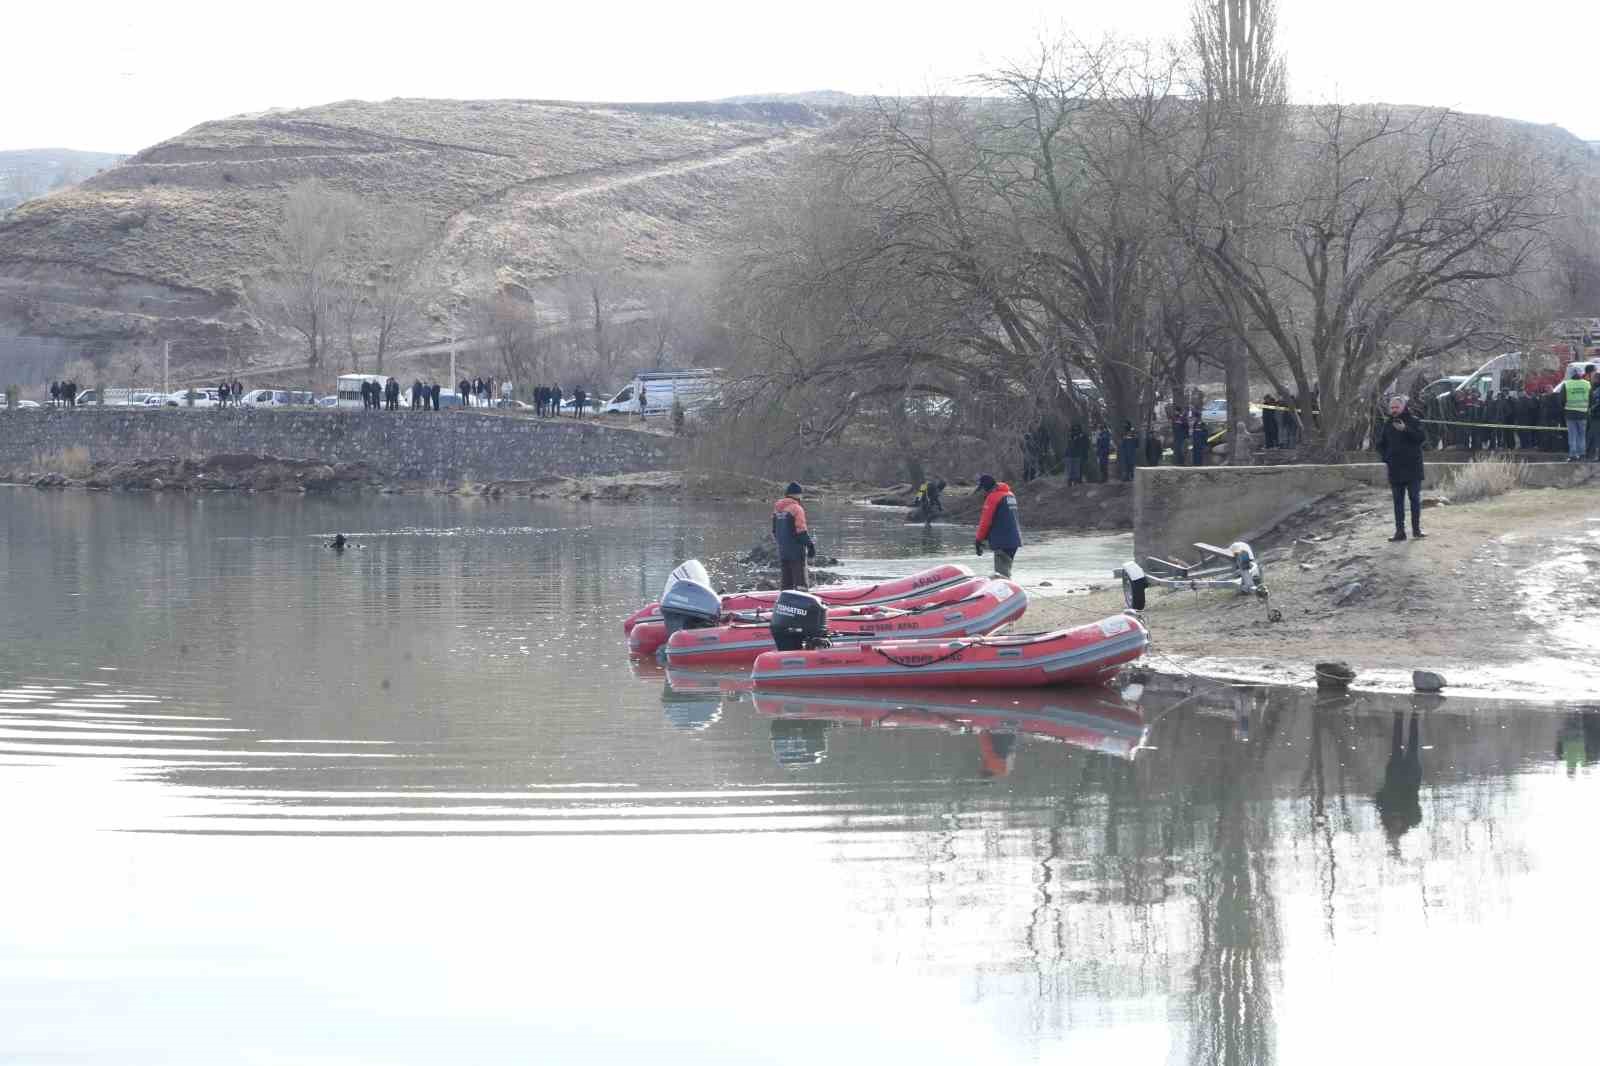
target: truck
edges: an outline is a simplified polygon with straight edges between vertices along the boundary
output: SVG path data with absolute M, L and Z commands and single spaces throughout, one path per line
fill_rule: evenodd
M 715 368 L 687 368 L 681 369 L 642 372 L 610 399 L 601 403 L 599 410 L 601 414 L 642 414 L 646 417 L 670 414 L 675 404 L 680 404 L 687 414 L 720 398 L 722 370 Z M 641 411 L 639 397 L 645 397 L 645 408 Z

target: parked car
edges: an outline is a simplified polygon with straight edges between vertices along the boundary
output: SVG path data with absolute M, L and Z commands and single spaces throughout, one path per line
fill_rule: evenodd
M 218 389 L 213 388 L 193 388 L 177 390 L 166 397 L 166 406 L 177 407 L 212 408 L 217 407 L 220 402 Z
M 24 399 L 18 399 L 16 406 L 19 408 L 38 409 L 41 405 L 35 401 Z M 0 404 L 0 408 L 3 408 L 3 404 Z
M 240 400 L 241 406 L 258 407 L 269 407 L 288 406 L 290 402 L 290 394 L 287 390 L 263 389 L 248 390 Z
M 336 395 L 327 395 L 317 399 L 316 406 L 320 408 L 337 408 L 339 404 L 339 397 Z

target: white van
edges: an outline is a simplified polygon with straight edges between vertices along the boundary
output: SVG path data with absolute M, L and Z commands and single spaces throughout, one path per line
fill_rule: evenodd
M 256 389 L 248 392 L 240 399 L 241 406 L 260 407 L 290 406 L 290 394 L 287 390 L 264 389 Z
M 639 396 L 645 395 L 645 416 L 669 414 L 676 402 L 687 412 L 718 399 L 721 391 L 720 368 L 690 368 L 685 369 L 643 372 L 608 401 L 600 403 L 599 412 L 603 414 L 641 414 Z
M 346 374 L 338 377 L 336 385 L 337 407 L 341 409 L 359 409 L 364 407 L 362 388 L 363 382 L 375 382 L 380 386 L 380 390 L 385 387 L 390 379 L 388 375 L 366 374 Z M 409 393 L 405 399 L 409 400 Z

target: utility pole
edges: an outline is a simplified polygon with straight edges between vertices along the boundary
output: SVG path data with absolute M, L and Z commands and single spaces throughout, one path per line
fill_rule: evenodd
M 170 339 L 164 342 L 162 376 L 163 392 L 163 396 L 170 395 L 169 378 L 169 369 L 171 342 Z

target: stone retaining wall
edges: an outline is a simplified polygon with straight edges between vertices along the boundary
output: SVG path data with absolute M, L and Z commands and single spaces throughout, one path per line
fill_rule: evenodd
M 362 462 L 379 475 L 397 480 L 442 483 L 630 473 L 674 467 L 682 454 L 678 440 L 574 419 L 541 419 L 471 412 L 375 412 L 363 410 L 185 409 L 92 408 L 0 411 L 0 470 L 21 471 L 45 468 L 47 459 L 81 448 L 92 463 L 173 457 L 199 459 L 230 453 L 335 463 Z
M 1355 463 L 1338 465 L 1300 465 L 1245 467 L 1158 467 L 1137 469 L 1135 483 L 1135 553 L 1141 557 L 1193 558 L 1192 544 L 1198 541 L 1221 545 L 1259 537 L 1298 511 L 1324 497 L 1356 485 L 1372 486 L 1376 500 L 1387 506 L 1389 498 L 1386 467 L 1380 463 Z M 1525 464 L 1525 483 L 1535 487 L 1565 487 L 1586 484 L 1600 485 L 1600 464 L 1551 462 Z M 1467 464 L 1428 461 L 1425 465 L 1425 487 L 1433 488 L 1453 470 Z

